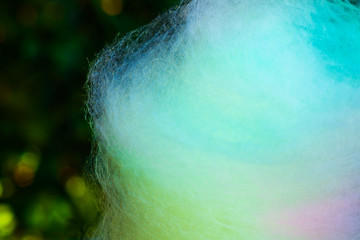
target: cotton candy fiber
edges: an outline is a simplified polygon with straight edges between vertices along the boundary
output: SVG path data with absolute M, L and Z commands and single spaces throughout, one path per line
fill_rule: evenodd
M 95 174 L 104 194 L 103 217 L 93 237 L 98 240 L 317 240 L 360 240 L 360 7 L 355 1 L 333 0 L 192 0 L 181 4 L 144 27 L 116 40 L 102 51 L 92 65 L 88 82 L 88 106 L 96 144 Z

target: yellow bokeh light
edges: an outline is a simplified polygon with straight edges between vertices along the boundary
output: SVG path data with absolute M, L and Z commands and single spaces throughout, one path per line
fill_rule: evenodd
M 121 13 L 123 9 L 123 4 L 122 0 L 101 0 L 101 7 L 103 11 L 107 14 L 111 16 L 113 16 L 117 15 Z
M 25 153 L 21 155 L 19 164 L 21 165 L 25 165 L 31 168 L 35 171 L 37 170 L 39 165 L 40 161 L 39 155 L 33 152 L 25 152 Z
M 2 237 L 10 235 L 14 230 L 16 226 L 16 221 L 15 216 L 9 206 L 5 204 L 0 204 L 0 237 Z
M 17 184 L 22 187 L 24 187 L 28 186 L 32 184 L 35 176 L 34 170 L 31 168 L 27 166 L 18 165 L 14 172 L 14 179 Z
M 69 194 L 74 197 L 83 197 L 86 192 L 86 187 L 84 182 L 82 178 L 78 176 L 74 176 L 70 178 L 69 178 L 66 183 L 66 189 Z
M 32 184 L 35 176 L 35 174 L 38 169 L 40 161 L 40 159 L 39 155 L 33 152 L 26 152 L 20 156 L 20 159 L 15 168 L 14 173 L 14 179 L 17 184 L 22 187 L 24 187 L 28 186 Z

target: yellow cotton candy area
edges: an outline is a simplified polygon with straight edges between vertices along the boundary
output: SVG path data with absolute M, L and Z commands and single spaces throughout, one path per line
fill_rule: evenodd
M 360 9 L 356 1 L 333 0 L 194 0 L 183 2 L 176 8 L 157 18 L 150 24 L 114 41 L 101 52 L 91 66 L 88 79 L 88 110 L 95 141 L 90 173 L 100 185 L 104 194 L 103 215 L 92 239 L 101 240 L 198 240 L 202 239 L 239 240 L 360 240 L 360 22 Z

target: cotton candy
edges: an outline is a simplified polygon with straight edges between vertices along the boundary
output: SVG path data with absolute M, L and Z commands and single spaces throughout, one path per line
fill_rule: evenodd
M 100 53 L 92 64 L 88 77 L 88 96 L 87 105 L 95 141 L 92 173 L 104 193 L 103 215 L 92 239 L 105 240 L 138 240 L 143 239 L 196 240 L 200 239 L 241 240 L 360 240 L 360 9 L 356 2 L 336 0 L 195 0 L 182 2 L 179 6 L 160 16 L 151 23 L 123 37 L 118 37 Z

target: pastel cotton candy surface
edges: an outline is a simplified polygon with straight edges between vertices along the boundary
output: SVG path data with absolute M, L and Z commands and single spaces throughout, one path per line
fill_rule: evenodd
M 96 143 L 93 174 L 101 185 L 104 194 L 103 217 L 92 239 L 101 240 L 182 239 L 258 240 L 360 240 L 360 9 L 356 2 L 332 0 L 194 0 L 185 2 L 156 19 L 148 25 L 116 40 L 102 51 L 92 65 L 88 82 L 88 109 Z

